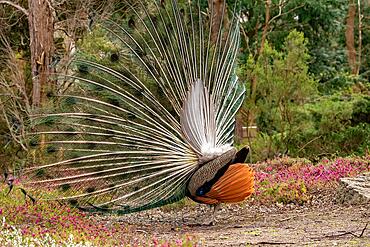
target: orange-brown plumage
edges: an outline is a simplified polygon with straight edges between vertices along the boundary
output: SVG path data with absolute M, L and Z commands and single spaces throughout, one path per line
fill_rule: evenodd
M 243 201 L 254 192 L 254 172 L 249 166 L 245 164 L 238 163 L 230 165 L 226 171 L 214 185 L 212 186 L 210 191 L 203 196 L 196 196 L 194 199 L 197 201 L 207 204 L 230 203 Z

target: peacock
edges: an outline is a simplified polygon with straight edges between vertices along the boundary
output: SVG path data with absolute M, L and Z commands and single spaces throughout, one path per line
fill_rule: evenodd
M 238 151 L 233 146 L 235 117 L 244 100 L 245 88 L 238 82 L 235 63 L 239 48 L 239 19 L 237 7 L 223 5 L 221 15 L 216 16 L 213 6 L 206 7 L 195 1 L 165 1 L 149 0 L 128 4 L 125 18 L 107 18 L 96 23 L 95 28 L 99 34 L 90 45 L 103 46 L 108 49 L 91 54 L 80 49 L 73 61 L 73 73 L 57 77 L 59 83 L 57 93 L 48 95 L 50 104 L 43 111 L 33 114 L 29 145 L 34 148 L 32 166 L 26 170 L 26 186 L 35 190 L 41 188 L 50 192 L 41 194 L 40 199 L 65 201 L 76 207 L 87 210 L 97 210 L 125 214 L 149 209 L 172 203 L 188 197 L 196 202 L 214 206 L 216 210 L 221 203 L 241 202 L 254 192 L 254 172 L 245 162 L 250 148 L 245 147 Z

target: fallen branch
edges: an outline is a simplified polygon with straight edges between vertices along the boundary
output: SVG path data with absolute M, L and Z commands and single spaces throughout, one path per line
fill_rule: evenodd
M 279 222 L 289 221 L 289 220 L 297 218 L 299 216 L 291 216 L 293 217 L 283 218 L 285 219 L 280 219 Z
M 370 222 L 366 223 L 366 224 L 361 233 L 359 236 L 360 239 L 363 235 L 365 231 L 366 230 L 369 223 Z
M 319 238 L 313 238 L 316 240 L 320 240 L 324 238 L 335 238 L 347 235 L 350 235 L 354 237 L 359 238 L 363 237 L 363 235 L 365 231 L 366 230 L 369 223 L 369 222 L 365 224 L 365 226 L 362 230 L 360 234 L 358 235 L 350 231 L 345 232 L 337 234 L 327 235 L 324 236 Z
M 294 245 L 298 243 L 293 242 L 274 242 L 264 241 L 260 241 L 262 242 L 250 243 L 250 245 Z

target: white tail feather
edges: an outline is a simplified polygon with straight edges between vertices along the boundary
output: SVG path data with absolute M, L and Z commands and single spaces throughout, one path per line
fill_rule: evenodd
M 200 164 L 201 164 L 213 159 L 218 156 L 227 151 L 231 148 L 231 143 L 221 144 L 223 145 L 217 145 L 216 130 L 216 124 L 214 103 L 211 98 L 208 89 L 206 88 L 201 80 L 197 80 L 192 86 L 184 103 L 180 117 L 180 121 L 183 133 L 186 139 L 193 149 L 198 155 Z

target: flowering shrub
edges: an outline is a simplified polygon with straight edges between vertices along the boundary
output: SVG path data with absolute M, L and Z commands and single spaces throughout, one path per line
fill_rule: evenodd
M 113 225 L 108 227 L 90 217 L 85 213 L 78 210 L 61 205 L 56 202 L 41 202 L 33 203 L 29 200 L 25 200 L 23 195 L 19 190 L 13 191 L 10 195 L 6 196 L 8 188 L 4 186 L 0 194 L 1 215 L 7 220 L 3 229 L 8 229 L 10 225 L 17 228 L 24 238 L 31 237 L 35 239 L 44 239 L 47 235 L 57 243 L 61 244 L 72 235 L 77 242 L 90 242 L 93 244 L 98 243 L 100 239 L 106 239 L 118 231 L 125 231 L 119 226 Z M 18 234 L 18 231 L 11 233 Z
M 338 186 L 339 179 L 343 177 L 354 176 L 361 173 L 370 171 L 370 156 L 362 158 L 339 158 L 332 161 L 325 159 L 314 166 L 310 161 L 303 159 L 294 159 L 287 157 L 262 162 L 255 165 L 256 173 L 256 193 L 255 197 L 259 202 L 266 203 L 275 203 L 273 202 L 302 204 L 311 200 L 314 193 L 318 191 L 334 189 Z
M 27 236 L 21 232 L 23 231 L 5 223 L 5 217 L 3 217 L 3 222 L 2 227 L 0 231 L 0 246 L 41 246 L 39 247 L 47 246 L 53 246 L 83 247 L 94 246 L 89 242 L 74 242 L 74 237 L 71 233 L 66 241 L 65 240 L 58 242 L 48 234 L 41 237 L 33 237 Z
M 51 201 L 44 202 L 39 200 L 34 204 L 30 200 L 26 200 L 23 194 L 18 189 L 7 195 L 9 188 L 4 185 L 0 187 L 0 215 L 3 219 L 3 223 L 0 229 L 0 246 L 129 246 L 134 242 L 136 246 L 171 246 L 195 246 L 194 240 L 189 237 L 167 241 L 159 240 L 154 237 L 139 241 L 134 240 L 136 237 L 126 225 L 111 221 L 108 222 L 100 220 L 101 218 L 61 204 Z

